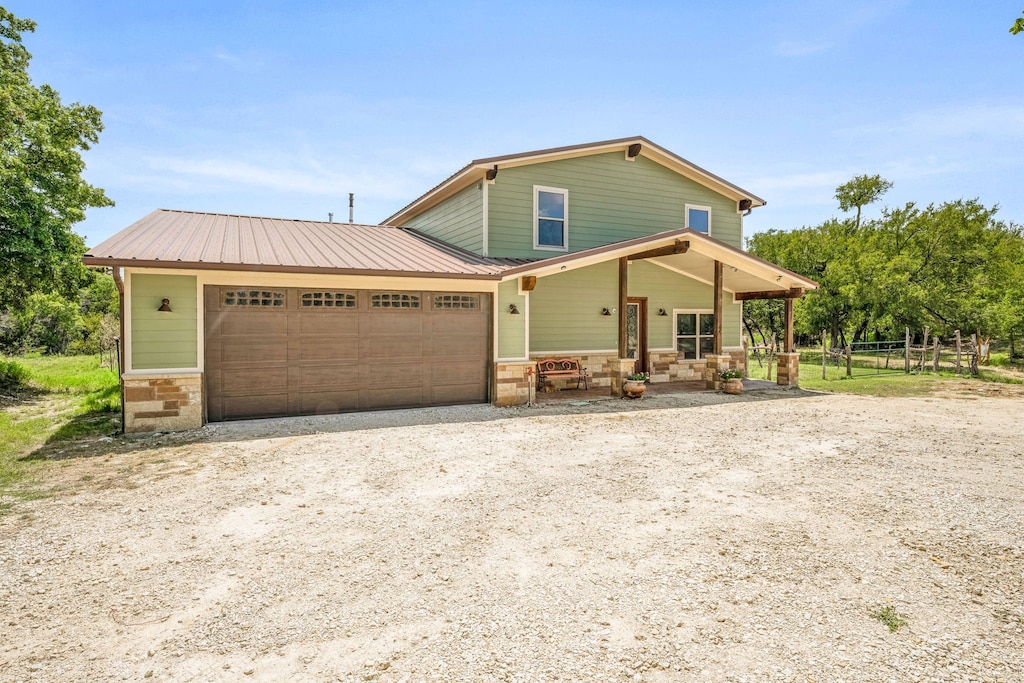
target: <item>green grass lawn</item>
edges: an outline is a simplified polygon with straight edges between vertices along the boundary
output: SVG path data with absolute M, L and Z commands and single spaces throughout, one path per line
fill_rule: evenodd
M 6 381 L 0 385 L 0 510 L 9 505 L 8 498 L 25 498 L 41 495 L 40 480 L 48 462 L 71 442 L 115 434 L 119 431 L 120 401 L 117 371 L 101 366 L 96 356 L 32 356 L 0 359 Z
M 847 377 L 844 363 L 838 368 L 829 363 L 823 380 L 820 352 L 815 360 L 811 354 L 812 362 L 800 362 L 799 385 L 805 389 L 887 397 L 927 395 L 941 390 L 958 389 L 968 390 L 982 382 L 992 382 L 1010 384 L 1020 384 L 1021 380 L 987 369 L 982 369 L 977 378 L 966 374 L 958 375 L 950 371 L 929 372 L 905 374 L 901 359 L 898 363 L 898 368 L 885 369 L 883 361 L 879 369 L 868 363 L 853 368 L 853 376 Z M 766 379 L 767 367 L 761 366 L 752 358 L 750 362 L 749 377 L 756 379 Z M 772 377 L 774 381 L 776 369 L 772 368 Z

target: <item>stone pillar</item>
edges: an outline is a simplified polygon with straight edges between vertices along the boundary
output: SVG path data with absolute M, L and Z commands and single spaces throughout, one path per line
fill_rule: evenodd
M 133 373 L 123 375 L 124 429 L 125 433 L 138 433 L 195 429 L 203 426 L 202 377 L 201 373 L 159 373 L 145 374 Z
M 721 388 L 722 383 L 719 374 L 722 370 L 731 368 L 731 356 L 728 354 L 704 354 L 703 358 L 706 364 L 705 369 L 705 376 L 706 388 L 710 390 L 717 390 Z
M 502 406 L 523 405 L 528 403 L 530 399 L 530 386 L 536 379 L 536 364 L 532 361 L 515 361 L 511 362 L 495 362 L 495 389 L 492 400 L 495 405 Z
M 624 381 L 626 377 L 634 372 L 636 362 L 634 359 L 623 358 L 613 359 L 609 362 L 609 366 L 611 383 L 611 396 L 620 397 L 624 395 L 623 388 Z
M 777 375 L 777 385 L 799 387 L 799 353 L 794 352 L 792 353 L 779 353 L 777 357 L 778 358 Z

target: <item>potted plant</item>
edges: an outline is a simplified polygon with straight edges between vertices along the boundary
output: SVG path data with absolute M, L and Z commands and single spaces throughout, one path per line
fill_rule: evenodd
M 642 397 L 646 390 L 646 383 L 649 378 L 649 373 L 635 372 L 626 376 L 623 386 L 623 389 L 626 395 L 631 398 L 638 398 Z
M 743 388 L 742 381 L 742 372 L 737 369 L 725 369 L 720 372 L 719 376 L 722 382 L 723 391 L 727 394 L 737 395 L 742 393 Z

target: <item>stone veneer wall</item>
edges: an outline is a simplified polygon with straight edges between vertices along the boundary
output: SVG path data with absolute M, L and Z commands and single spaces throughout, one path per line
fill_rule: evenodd
M 155 373 L 150 375 L 122 375 L 125 423 L 124 432 L 129 433 L 184 430 L 198 428 L 203 425 L 202 373 Z
M 654 383 L 678 381 L 696 381 L 703 380 L 706 363 L 703 359 L 680 359 L 678 353 L 674 351 L 667 351 L 663 352 L 649 352 L 650 383 Z
M 799 386 L 799 353 L 779 353 L 777 356 L 778 360 L 777 375 L 777 384 L 784 386 Z
M 511 362 L 495 362 L 495 383 L 492 401 L 495 405 L 502 406 L 520 405 L 527 404 L 530 399 L 530 387 L 535 378 L 536 367 L 534 362 L 528 361 L 515 361 Z

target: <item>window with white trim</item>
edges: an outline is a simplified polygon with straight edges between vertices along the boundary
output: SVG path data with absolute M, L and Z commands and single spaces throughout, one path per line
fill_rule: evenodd
M 706 234 L 710 234 L 711 218 L 711 207 L 705 206 L 691 205 L 687 204 L 685 207 L 686 218 L 685 227 Z
M 568 251 L 568 190 L 538 186 L 534 186 L 534 248 L 544 250 Z
M 694 311 L 696 312 L 675 312 L 675 327 L 676 347 L 680 358 L 690 360 L 701 358 L 714 352 L 714 316 L 713 312 Z

